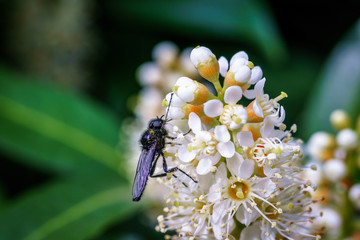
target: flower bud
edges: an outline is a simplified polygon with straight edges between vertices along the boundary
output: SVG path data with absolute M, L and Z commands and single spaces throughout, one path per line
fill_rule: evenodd
M 346 167 L 343 161 L 338 159 L 331 159 L 325 162 L 323 167 L 324 169 L 324 173 L 326 178 L 331 181 L 334 182 L 341 180 L 346 174 Z
M 213 82 L 218 81 L 219 75 L 219 64 L 217 60 L 215 55 L 207 48 L 206 47 L 198 46 L 192 50 L 190 57 L 192 62 L 202 77 L 211 82 Z
M 360 210 L 360 184 L 356 184 L 352 186 L 349 191 L 349 197 L 351 201 L 352 201 L 356 208 Z
M 336 137 L 336 140 L 339 146 L 343 147 L 345 149 L 350 150 L 356 148 L 356 147 L 358 143 L 358 137 L 356 133 L 356 132 L 351 129 L 344 129 L 339 132 Z
M 189 78 L 185 77 L 180 77 L 177 81 L 173 89 L 177 96 L 185 102 L 197 105 L 203 104 L 204 103 L 211 98 L 211 94 L 207 87 L 200 83 Z
M 307 146 L 307 150 L 311 156 L 315 158 L 323 161 L 331 158 L 334 156 L 334 152 L 336 145 L 335 137 L 328 133 L 324 132 L 315 132 L 311 137 L 308 142 Z
M 330 116 L 330 121 L 332 125 L 335 130 L 340 130 L 351 127 L 351 120 L 348 114 L 343 110 L 336 110 L 332 112 Z
M 164 41 L 159 43 L 154 47 L 152 54 L 153 59 L 155 59 L 157 63 L 161 66 L 166 68 L 170 67 L 175 63 L 179 53 L 179 49 L 178 48 L 174 43 L 168 41 Z

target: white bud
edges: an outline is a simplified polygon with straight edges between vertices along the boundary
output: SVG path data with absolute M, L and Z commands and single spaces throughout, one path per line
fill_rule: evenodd
M 348 128 L 351 126 L 351 120 L 348 114 L 343 110 L 341 110 L 339 109 L 332 112 L 330 116 L 330 121 L 332 125 L 335 129 L 339 130 L 343 129 Z
M 357 146 L 358 142 L 358 138 L 356 132 L 350 129 L 343 129 L 345 130 L 341 130 L 336 137 L 336 140 L 339 145 L 344 148 L 350 150 L 350 149 L 354 149 Z
M 159 43 L 153 48 L 152 55 L 153 59 L 155 59 L 158 64 L 162 66 L 168 66 L 172 64 L 175 60 L 177 57 L 179 50 L 177 46 L 173 43 L 168 41 L 164 41 Z
M 360 210 L 360 184 L 356 184 L 352 186 L 349 191 L 349 197 L 351 201 L 352 201 L 356 208 Z
M 182 77 L 178 79 L 175 85 L 177 87 L 175 93 L 176 91 L 176 95 L 181 99 L 186 102 L 190 102 L 194 100 L 195 96 L 195 92 L 197 88 L 197 86 L 195 82 L 191 79 L 186 77 Z
M 190 57 L 191 61 L 196 68 L 200 63 L 206 63 L 210 61 L 212 59 L 210 58 L 215 58 L 215 56 L 211 51 L 211 50 L 205 47 L 201 46 L 194 48 L 191 52 Z
M 144 85 L 154 85 L 158 84 L 161 80 L 162 76 L 162 73 L 158 66 L 154 63 L 150 62 L 152 63 L 145 63 L 141 65 L 138 69 L 138 78 L 141 84 Z
M 246 52 L 242 51 L 240 51 L 235 54 L 233 56 L 230 61 L 230 65 L 231 65 L 238 59 L 244 59 L 246 62 L 248 59 L 248 54 L 247 56 Z
M 326 161 L 323 166 L 325 177 L 331 181 L 333 181 L 334 182 L 339 180 L 345 176 L 346 172 L 346 167 L 343 161 L 338 159 L 331 159 L 327 161 Z

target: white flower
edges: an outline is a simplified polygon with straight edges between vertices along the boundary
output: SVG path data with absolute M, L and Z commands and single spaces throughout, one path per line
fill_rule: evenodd
M 343 161 L 338 159 L 330 159 L 324 163 L 323 168 L 324 174 L 327 179 L 333 182 L 336 182 L 342 179 L 346 174 L 346 167 Z
M 348 150 L 353 149 L 358 145 L 358 137 L 356 133 L 356 132 L 351 129 L 344 129 L 339 132 L 336 137 L 336 140 L 339 145 L 340 146 Z
M 157 226 L 157 230 L 164 232 L 171 230 L 176 230 L 178 233 L 180 238 L 186 238 L 187 239 L 201 237 L 199 238 L 204 238 L 211 234 L 212 225 L 211 222 L 211 213 L 212 205 L 207 199 L 207 194 L 200 191 L 195 191 L 191 192 L 187 191 L 180 191 L 176 196 L 176 200 L 169 199 L 169 201 L 176 201 L 178 207 L 168 208 L 164 208 L 168 215 L 167 217 L 159 216 L 158 219 L 159 225 Z
M 333 209 L 329 208 L 330 207 L 326 207 L 318 210 L 321 211 L 321 217 L 316 218 L 314 221 L 314 225 L 317 226 L 325 228 L 327 233 L 327 238 L 332 239 L 338 239 L 339 236 L 341 232 L 342 224 L 343 221 L 339 213 Z
M 230 134 L 225 126 L 216 126 L 213 132 L 203 130 L 201 125 L 201 121 L 197 114 L 192 112 L 189 116 L 189 122 L 188 120 L 189 127 L 194 134 L 190 142 L 180 147 L 179 152 L 179 157 L 182 162 L 188 163 L 196 159 L 195 165 L 198 162 L 196 169 L 196 172 L 201 175 L 204 175 L 217 168 L 212 167 L 220 161 L 221 156 L 226 157 L 232 157 L 235 152 L 235 148 L 233 142 L 230 141 Z
M 215 176 L 216 185 L 211 186 L 208 198 L 209 202 L 214 202 L 212 220 L 214 224 L 224 224 L 227 226 L 225 234 L 227 237 L 229 233 L 229 221 L 234 215 L 238 221 L 248 226 L 260 216 L 270 221 L 262 211 L 256 206 L 258 205 L 257 201 L 265 202 L 272 206 L 277 210 L 281 211 L 267 200 L 272 193 L 276 190 L 276 185 L 268 178 L 263 178 L 252 176 L 254 172 L 254 162 L 248 159 L 244 159 L 240 154 L 236 153 L 232 158 L 227 158 L 227 168 L 231 171 L 231 176 L 229 179 L 227 176 L 225 164 L 221 164 L 218 169 Z
M 352 202 L 353 202 L 354 206 L 358 209 L 360 209 L 360 185 L 359 183 L 354 185 L 350 188 L 349 193 L 349 197 Z
M 235 104 L 241 99 L 242 95 L 242 89 L 238 86 L 232 86 L 225 91 L 224 100 L 228 105 L 224 105 L 220 100 L 215 99 L 205 102 L 204 107 L 204 113 L 209 117 L 216 117 L 220 116 L 219 121 L 223 124 L 227 126 L 231 130 L 238 129 L 246 123 L 247 119 L 247 113 L 242 105 Z
M 254 84 L 258 82 L 262 77 L 263 74 L 261 69 L 258 65 L 254 67 L 253 63 L 249 61 L 248 56 L 245 52 L 241 51 L 240 51 L 233 56 L 230 61 L 230 67 L 229 72 L 234 74 L 234 78 L 238 83 L 243 84 L 247 83 L 250 84 Z M 219 66 L 227 66 L 227 61 L 225 62 L 226 59 L 222 59 L 221 65 Z M 248 91 L 247 89 L 245 92 Z

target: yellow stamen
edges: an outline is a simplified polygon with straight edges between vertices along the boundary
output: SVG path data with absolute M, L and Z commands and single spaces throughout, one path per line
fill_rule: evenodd
M 250 61 L 249 61 L 247 65 L 250 69 L 254 68 L 254 63 Z
M 273 100 L 276 102 L 278 102 L 284 98 L 288 97 L 288 96 L 285 92 L 281 92 L 281 94 Z

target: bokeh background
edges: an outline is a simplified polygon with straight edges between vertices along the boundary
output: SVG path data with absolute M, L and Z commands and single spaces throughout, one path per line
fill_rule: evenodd
M 0 187 L 0 240 L 71 239 L 158 239 L 162 236 L 154 231 L 155 219 L 146 218 L 145 213 L 150 206 L 145 202 L 131 203 L 130 183 L 124 159 L 126 149 L 120 142 L 125 137 L 120 130 L 122 122 L 133 115 L 134 98 L 141 88 L 136 79 L 136 70 L 140 64 L 151 60 L 151 50 L 159 41 L 168 40 L 174 42 L 181 49 L 201 45 L 209 47 L 218 57 L 222 55 L 229 58 L 239 50 L 245 50 L 255 64 L 261 66 L 267 79 L 266 90 L 273 98 L 284 90 L 290 97 L 280 103 L 286 108 L 286 124 L 296 123 L 298 127 L 297 137 L 307 140 L 313 132 L 321 130 L 332 131 L 328 119 L 331 111 L 338 108 L 346 109 L 353 118 L 360 113 L 360 2 L 347 0 L 335 4 L 319 1 L 233 0 L 219 1 L 213 0 L 137 1 L 53 0 L 20 0 L 8 1 L 0 0 Z

